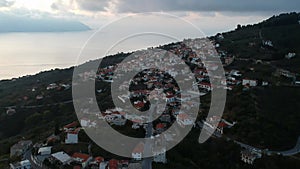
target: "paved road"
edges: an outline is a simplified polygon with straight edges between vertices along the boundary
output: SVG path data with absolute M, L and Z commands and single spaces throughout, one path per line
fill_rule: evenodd
M 146 133 L 145 137 L 148 138 L 150 138 L 152 135 L 153 125 L 152 120 L 152 116 L 153 114 L 156 110 L 156 105 L 158 104 L 154 103 L 151 107 L 149 113 L 150 111 L 149 120 L 150 121 L 152 122 L 149 122 L 147 127 L 146 129 Z M 151 157 L 147 157 L 149 158 L 144 158 L 142 162 L 142 168 L 145 169 L 152 169 L 152 162 L 153 158 Z M 149 141 L 145 143 L 144 150 L 145 153 L 150 154 L 151 150 L 153 146 L 151 141 Z
M 27 106 L 12 106 L 0 107 L 1 108 L 7 109 L 10 108 L 19 108 L 17 107 L 26 109 L 37 108 L 46 107 L 53 106 L 61 104 L 66 104 L 73 103 L 73 100 L 69 100 L 67 101 L 60 102 L 56 103 L 46 104 L 41 105 Z
M 43 168 L 39 166 L 32 160 L 31 156 L 32 152 L 32 149 L 30 149 L 26 151 L 23 156 L 24 159 L 29 160 L 31 164 L 31 168 L 34 169 L 41 169 Z
M 297 141 L 295 147 L 289 150 L 283 151 L 269 151 L 269 153 L 275 153 L 280 154 L 284 156 L 292 156 L 296 154 L 300 153 L 300 136 L 299 136 Z
M 278 154 L 285 156 L 292 156 L 296 154 L 300 153 L 300 136 L 299 136 L 296 144 L 295 147 L 289 150 L 283 151 L 278 151 L 264 150 L 260 149 L 244 143 L 232 139 L 223 135 L 222 137 L 226 138 L 227 141 L 231 140 L 235 143 L 239 145 L 243 148 L 256 151 L 257 152 L 262 152 L 264 151 L 267 155 Z M 203 127 L 203 123 L 199 121 L 199 122 L 196 123 L 199 125 L 200 129 L 201 128 Z M 220 136 L 219 134 L 215 132 L 213 135 L 217 137 L 221 137 Z

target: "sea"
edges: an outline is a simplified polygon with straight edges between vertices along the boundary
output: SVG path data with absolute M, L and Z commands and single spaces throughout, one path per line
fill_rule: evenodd
M 94 38 L 96 30 L 91 31 L 79 32 L 47 33 L 4 33 L 0 34 L 0 80 L 22 77 L 28 75 L 33 75 L 42 71 L 58 68 L 66 68 L 83 63 L 87 61 L 99 58 L 120 52 L 128 52 L 169 43 L 177 40 L 165 37 L 160 37 L 158 38 L 150 35 L 141 37 L 129 38 L 121 43 L 116 43 L 121 39 L 111 34 L 107 34 L 102 32 L 101 39 L 87 41 Z M 90 55 L 83 58 L 79 58 L 82 50 L 89 50 Z M 112 48 L 111 44 L 116 44 Z

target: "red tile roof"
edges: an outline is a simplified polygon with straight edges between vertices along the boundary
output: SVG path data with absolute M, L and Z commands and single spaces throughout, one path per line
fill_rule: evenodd
M 133 149 L 133 153 L 142 153 L 144 150 L 144 144 L 142 142 L 140 143 Z
M 227 127 L 227 124 L 224 122 L 220 122 L 218 125 L 218 127 L 223 127 L 221 128 Z
M 108 166 L 109 164 L 109 169 L 118 169 L 118 165 L 119 161 L 115 159 L 112 159 L 110 160 Z
M 98 163 L 100 163 L 104 161 L 104 158 L 99 156 L 100 157 L 95 157 L 95 161 Z
M 162 129 L 166 126 L 164 124 L 160 123 L 159 122 L 156 126 L 156 129 Z
M 139 109 L 140 108 L 144 107 L 145 103 L 140 101 L 136 103 L 135 102 L 134 106 Z
M 190 118 L 186 113 L 182 113 L 177 115 L 179 119 L 185 120 L 183 119 L 189 119 Z
M 70 129 L 68 128 L 74 128 L 78 126 L 80 124 L 76 121 L 73 122 L 69 124 L 64 126 L 64 128 Z
M 81 129 L 82 128 L 77 128 L 73 131 L 70 131 L 67 133 L 72 134 L 78 134 Z
M 79 153 L 75 153 L 71 156 L 74 158 L 77 158 L 82 159 L 83 162 L 87 161 L 90 156 L 86 154 Z
M 74 166 L 73 169 L 81 169 L 81 166 Z

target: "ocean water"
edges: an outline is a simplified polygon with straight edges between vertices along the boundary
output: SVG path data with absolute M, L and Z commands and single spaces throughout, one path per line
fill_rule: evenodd
M 71 32 L 69 33 L 14 33 L 0 34 L 0 79 L 7 79 L 27 75 L 31 75 L 39 72 L 44 70 L 48 70 L 54 68 L 64 68 L 69 67 L 76 64 L 76 59 L 79 53 L 82 46 L 87 39 L 93 32 Z
M 120 52 L 128 52 L 169 43 L 182 40 L 187 37 L 192 38 L 203 36 L 197 32 L 190 36 L 192 31 L 185 29 L 187 31 L 172 29 L 164 31 L 179 35 L 175 40 L 174 37 L 157 34 L 144 34 L 126 37 L 133 34 L 138 31 L 130 28 L 126 31 L 113 30 L 109 28 L 94 35 L 95 30 L 83 32 L 48 33 L 10 33 L 0 34 L 0 80 L 14 78 L 27 75 L 32 75 L 42 71 L 57 68 L 67 68 L 84 62 Z M 85 44 L 84 57 L 77 58 L 81 50 Z M 87 43 L 87 40 L 93 35 L 95 36 Z

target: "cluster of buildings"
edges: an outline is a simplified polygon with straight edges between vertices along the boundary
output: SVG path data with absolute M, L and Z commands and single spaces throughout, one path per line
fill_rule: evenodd
M 29 160 L 25 160 L 18 162 L 14 163 L 10 163 L 10 168 L 13 169 L 31 169 L 31 164 Z
M 211 116 L 213 117 L 209 117 L 205 120 L 200 121 L 202 122 L 198 122 L 198 125 L 204 129 L 209 133 L 214 134 L 214 136 L 221 137 L 223 134 L 223 130 L 226 128 L 231 128 L 238 122 L 234 122 L 232 123 L 227 121 L 218 116 Z
M 258 159 L 262 157 L 262 153 L 259 151 L 252 150 L 246 149 L 244 150 L 242 150 L 241 153 L 241 159 L 244 163 L 252 165 L 256 159 Z
M 59 151 L 50 155 L 48 158 L 50 165 L 55 165 L 56 167 L 65 166 L 71 166 L 75 169 L 82 169 L 86 168 L 97 169 L 141 169 L 142 167 L 141 163 L 137 162 L 132 162 L 128 160 L 107 159 L 104 159 L 106 158 L 100 156 L 94 157 L 88 154 L 76 152 L 71 154 L 67 154 L 67 153 L 63 151 Z
M 46 88 L 46 90 L 67 90 L 71 88 L 71 85 L 69 84 L 59 83 L 61 84 L 54 83 L 49 84 Z

